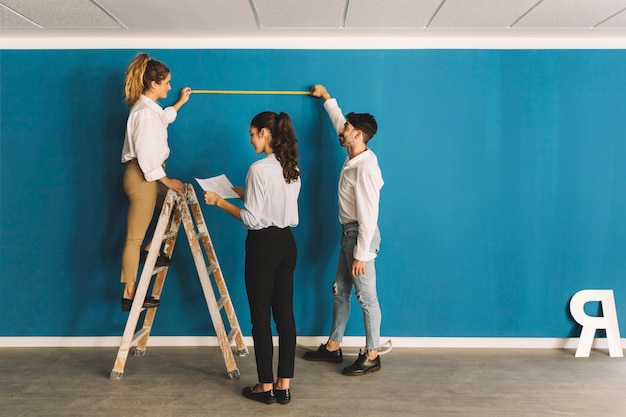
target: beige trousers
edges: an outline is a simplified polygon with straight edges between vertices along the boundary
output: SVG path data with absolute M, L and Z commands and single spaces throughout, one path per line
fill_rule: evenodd
M 121 283 L 136 282 L 139 265 L 141 247 L 154 214 L 155 208 L 161 208 L 167 189 L 158 181 L 147 182 L 135 158 L 127 163 L 123 178 L 123 188 L 129 199 L 129 205 L 127 219 L 127 232 L 122 257 Z

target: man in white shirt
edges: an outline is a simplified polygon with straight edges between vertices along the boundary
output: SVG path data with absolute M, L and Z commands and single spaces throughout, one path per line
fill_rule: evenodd
M 338 186 L 339 220 L 342 225 L 341 247 L 333 290 L 334 302 L 332 324 L 329 340 L 315 351 L 305 353 L 304 358 L 313 361 L 325 361 L 339 363 L 343 361 L 342 351 L 340 347 L 350 312 L 350 299 L 353 286 L 363 312 L 366 336 L 366 345 L 365 350 L 352 365 L 343 369 L 343 374 L 353 376 L 362 375 L 382 369 L 379 358 L 381 313 L 376 292 L 376 274 L 374 262 L 380 245 L 380 235 L 377 224 L 379 208 L 380 190 L 384 183 L 376 156 L 367 146 L 368 141 L 373 137 L 377 130 L 377 124 L 373 116 L 366 113 L 358 114 L 350 113 L 344 117 L 342 111 L 323 85 L 317 84 L 311 89 L 313 97 L 323 97 L 324 106 L 338 134 L 340 145 L 346 149 L 348 155 L 343 165 Z

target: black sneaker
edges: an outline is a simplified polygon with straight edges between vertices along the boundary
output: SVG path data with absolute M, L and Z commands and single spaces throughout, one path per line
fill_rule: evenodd
M 342 374 L 350 376 L 358 376 L 377 371 L 381 370 L 380 356 L 378 356 L 374 359 L 370 360 L 366 354 L 359 353 L 358 359 L 351 365 L 343 369 Z
M 321 344 L 317 351 L 313 351 L 305 352 L 304 359 L 311 361 L 325 361 L 335 363 L 339 363 L 343 362 L 343 357 L 342 353 L 341 348 L 335 351 L 328 351 L 325 344 Z

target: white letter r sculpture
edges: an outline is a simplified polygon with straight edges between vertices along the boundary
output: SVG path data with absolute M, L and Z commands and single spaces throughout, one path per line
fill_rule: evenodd
M 589 357 L 594 337 L 597 329 L 605 329 L 609 348 L 609 353 L 611 357 L 623 357 L 623 353 L 621 345 L 620 334 L 613 292 L 613 290 L 581 290 L 573 295 L 570 302 L 570 312 L 575 321 L 582 326 L 578 347 L 576 351 L 575 357 Z M 592 301 L 596 301 L 600 303 L 603 315 L 598 317 L 587 315 L 584 310 L 584 304 Z

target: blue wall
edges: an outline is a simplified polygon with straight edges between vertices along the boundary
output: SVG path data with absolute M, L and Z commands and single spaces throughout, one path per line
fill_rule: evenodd
M 626 127 L 622 103 L 626 94 L 626 52 L 611 50 L 401 50 L 397 51 L 159 50 L 147 51 L 170 66 L 174 91 L 162 104 L 170 104 L 182 86 L 200 89 L 305 90 L 314 83 L 324 82 L 346 111 L 369 112 L 376 116 L 381 130 L 370 145 L 379 157 L 384 179 L 380 220 L 383 243 L 377 263 L 384 336 L 562 337 L 577 336 L 579 331 L 567 313 L 569 297 L 579 289 L 614 288 L 623 335 L 626 329 Z M 127 204 L 121 185 L 123 167 L 119 160 L 128 110 L 122 96 L 124 70 L 138 50 L 0 51 L 0 222 L 0 336 L 120 336 L 127 316 L 119 311 L 119 273 Z M 251 117 L 263 110 L 285 111 L 291 115 L 299 138 L 303 176 L 300 225 L 295 232 L 299 247 L 295 302 L 299 335 L 326 335 L 330 327 L 331 291 L 338 246 L 336 183 L 344 156 L 319 100 L 304 96 L 193 95 L 169 130 L 172 153 L 167 173 L 184 181 L 226 173 L 236 185 L 243 185 L 247 168 L 256 158 L 246 134 Z M 152 335 L 214 335 L 186 240 L 180 236 Z M 213 207 L 202 206 L 245 334 L 250 335 L 249 314 L 243 281 L 244 228 L 225 213 Z M 355 303 L 347 334 L 363 335 L 360 310 Z

